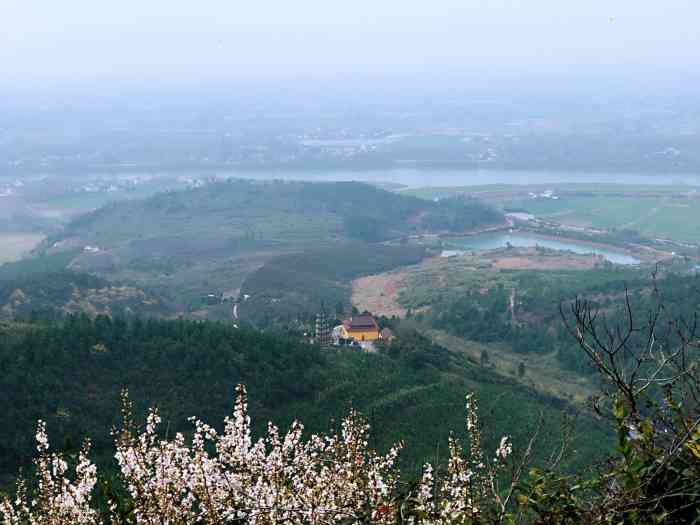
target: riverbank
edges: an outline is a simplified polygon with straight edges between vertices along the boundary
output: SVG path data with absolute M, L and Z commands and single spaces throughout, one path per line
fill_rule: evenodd
M 645 245 L 635 244 L 634 250 L 628 245 L 598 242 L 574 237 L 546 233 L 542 233 L 537 230 L 532 230 L 524 228 L 520 228 L 512 230 L 515 232 L 527 233 L 533 236 L 539 237 L 557 242 L 568 243 L 572 243 L 588 246 L 602 250 L 613 250 L 634 257 L 642 258 L 644 262 L 656 262 L 660 260 L 669 258 L 674 256 L 671 252 L 667 252 Z
M 627 265 L 637 265 L 649 259 L 641 260 L 636 257 L 637 253 L 613 246 L 591 242 L 585 242 L 570 238 L 546 234 L 541 236 L 538 232 L 532 232 L 521 229 L 510 229 L 506 232 L 490 232 L 477 235 L 458 237 L 452 237 L 443 242 L 443 249 L 448 251 L 452 250 L 470 252 L 476 252 L 501 249 L 510 247 L 519 248 L 530 248 L 539 247 L 556 251 L 571 252 L 578 254 L 595 254 L 603 257 L 612 263 Z

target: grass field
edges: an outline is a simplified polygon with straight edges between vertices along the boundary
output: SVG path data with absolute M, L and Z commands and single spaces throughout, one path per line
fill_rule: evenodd
M 44 239 L 44 235 L 33 233 L 4 233 L 0 232 L 0 264 L 8 262 L 12 262 L 20 259 L 24 253 L 28 252 L 40 243 Z
M 560 223 L 609 229 L 632 229 L 647 237 L 659 237 L 695 243 L 700 242 L 700 198 L 688 198 L 633 196 L 564 196 L 557 200 L 514 200 L 509 205 L 515 208 L 521 208 L 540 217 L 553 220 Z
M 432 199 L 467 193 L 483 199 L 500 208 L 526 211 L 539 217 L 563 224 L 604 229 L 629 229 L 651 238 L 661 237 L 683 242 L 700 243 L 700 194 L 685 186 L 636 186 L 609 184 L 596 185 L 584 184 L 563 184 L 559 185 L 532 185 L 514 186 L 502 185 L 449 188 L 426 188 L 407 190 L 407 194 Z M 538 193 L 547 190 L 553 190 L 559 199 L 534 199 L 529 196 L 529 192 Z
M 588 398 L 595 393 L 595 387 L 590 378 L 562 369 L 557 360 L 555 355 L 524 355 L 513 351 L 507 344 L 485 344 L 466 340 L 449 334 L 443 331 L 431 329 L 425 332 L 434 342 L 454 352 L 464 354 L 472 361 L 479 362 L 483 352 L 487 352 L 489 356 L 488 368 L 494 372 L 530 388 L 544 395 L 551 396 L 570 402 L 581 404 L 585 403 Z M 520 378 L 518 374 L 518 366 L 523 362 L 526 366 L 526 373 Z
M 663 195 L 670 195 L 687 192 L 694 189 L 688 186 L 680 185 L 658 185 L 600 184 L 578 183 L 546 184 L 498 184 L 459 186 L 430 186 L 419 188 L 408 188 L 399 190 L 402 194 L 431 199 L 464 194 L 483 194 L 490 198 L 498 194 L 502 194 L 509 198 L 515 195 L 526 195 L 530 192 L 541 192 L 549 189 L 567 193 L 578 192 L 600 196 L 612 194 L 630 194 L 650 196 Z

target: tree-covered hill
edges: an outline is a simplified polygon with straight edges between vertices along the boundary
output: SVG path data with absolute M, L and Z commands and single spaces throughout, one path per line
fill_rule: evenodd
M 244 382 L 249 388 L 252 411 L 261 431 L 268 418 L 283 426 L 300 417 L 311 431 L 326 430 L 332 420 L 338 421 L 352 405 L 366 414 L 373 426 L 374 444 L 382 449 L 401 439 L 408 443 L 402 459 L 409 468 L 418 467 L 426 458 L 442 460 L 445 452 L 436 451 L 436 443 L 446 441 L 448 429 L 463 429 L 464 394 L 474 390 L 481 402 L 488 447 L 496 447 L 496 432 L 511 434 L 521 447 L 529 430 L 542 415 L 545 427 L 540 453 L 544 456 L 557 442 L 563 412 L 571 407 L 508 381 L 457 354 L 452 354 L 416 333 L 404 332 L 384 353 L 372 354 L 322 350 L 285 335 L 268 334 L 209 322 L 138 320 L 127 322 L 99 316 L 93 320 L 81 315 L 60 323 L 0 325 L 0 403 L 4 407 L 0 417 L 0 473 L 7 482 L 19 466 L 28 465 L 34 452 L 33 432 L 37 419 L 46 419 L 52 442 L 74 452 L 84 437 L 92 437 L 99 460 L 109 465 L 111 446 L 110 427 L 118 422 L 121 389 L 127 387 L 140 413 L 149 405 L 158 405 L 169 433 L 189 429 L 188 417 L 196 415 L 215 425 L 231 410 L 235 384 Z M 569 465 L 582 467 L 607 450 L 607 436 L 589 416 L 580 416 Z
M 390 192 L 371 185 L 355 182 L 316 183 L 280 181 L 264 182 L 233 179 L 190 190 L 164 193 L 147 199 L 116 203 L 86 215 L 69 224 L 61 238 L 68 241 L 74 236 L 87 243 L 108 247 L 140 239 L 163 238 L 219 238 L 225 232 L 229 239 L 256 240 L 284 243 L 339 237 L 378 240 L 400 236 L 426 228 L 457 231 L 502 221 L 502 214 L 476 200 L 457 198 L 434 202 Z
M 45 255 L 72 251 L 74 255 L 67 265 L 71 269 L 161 290 L 175 290 L 183 314 L 203 308 L 201 298 L 211 292 L 230 293 L 240 288 L 245 278 L 272 258 L 282 254 L 297 253 L 335 243 L 353 241 L 376 242 L 428 231 L 463 231 L 484 225 L 503 222 L 502 214 L 476 200 L 461 198 L 435 202 L 404 196 L 362 183 L 258 182 L 232 179 L 185 191 L 162 193 L 147 199 L 115 203 L 78 218 L 68 225 L 63 232 L 48 239 L 41 250 Z

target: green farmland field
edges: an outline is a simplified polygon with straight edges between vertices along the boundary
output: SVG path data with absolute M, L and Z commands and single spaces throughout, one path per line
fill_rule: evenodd
M 560 185 L 502 185 L 447 188 L 423 188 L 407 190 L 406 194 L 430 199 L 441 198 L 457 194 L 468 194 L 476 196 L 506 210 L 526 211 L 542 218 L 565 224 L 595 228 L 636 230 L 643 236 L 655 238 L 659 237 L 688 242 L 700 243 L 700 194 L 686 186 L 659 186 L 649 185 L 639 186 L 619 185 L 564 184 Z M 529 193 L 540 193 L 548 189 L 554 191 L 558 199 L 532 198 Z

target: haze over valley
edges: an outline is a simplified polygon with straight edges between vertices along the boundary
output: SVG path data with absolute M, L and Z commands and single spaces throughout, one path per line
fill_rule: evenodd
M 700 521 L 700 424 L 697 315 L 700 305 L 700 71 L 699 8 L 687 2 L 590 2 L 441 0 L 432 3 L 361 0 L 345 5 L 310 0 L 239 5 L 213 0 L 197 4 L 68 2 L 10 2 L 0 6 L 0 469 L 0 523 L 415 523 L 694 523 Z

